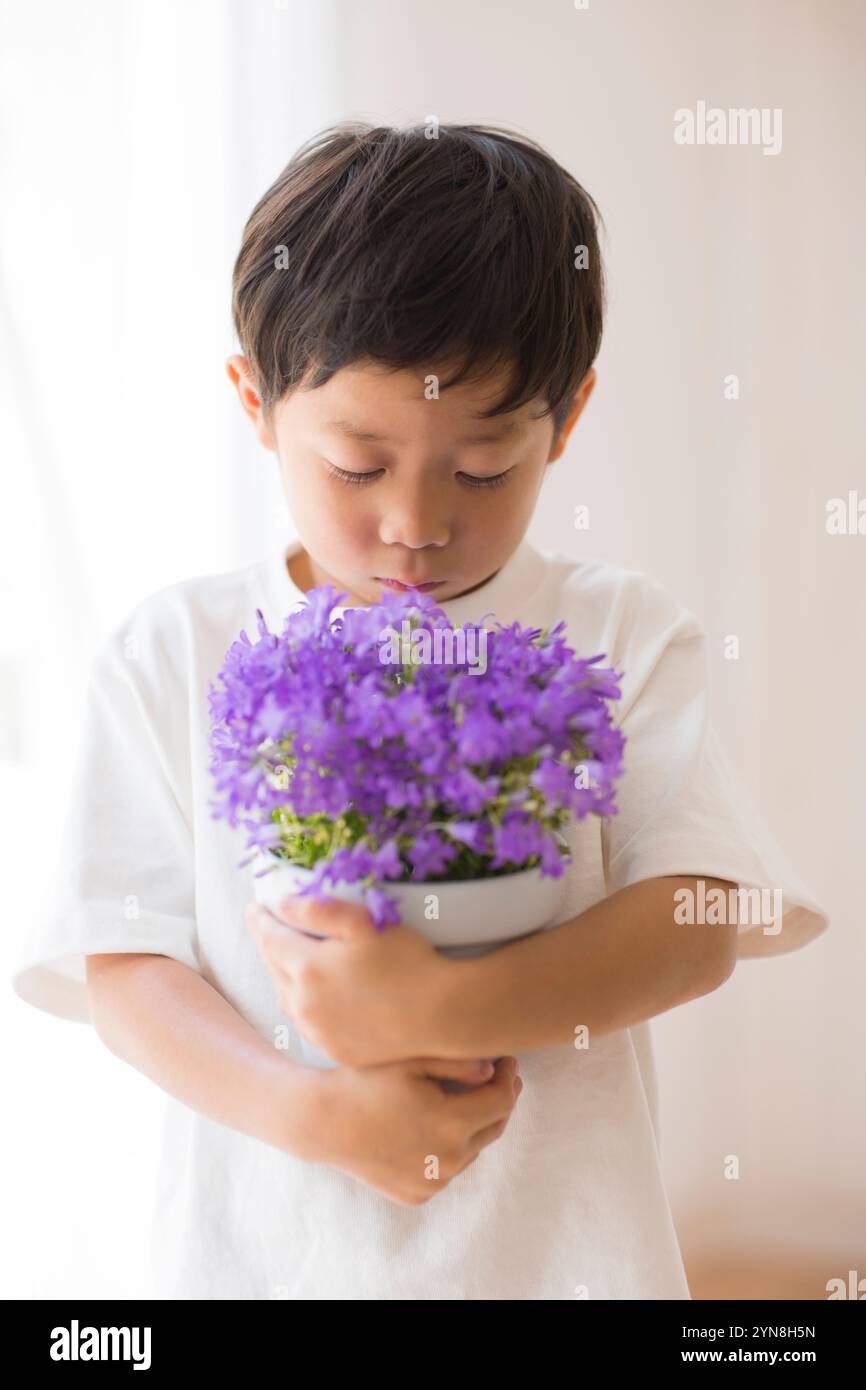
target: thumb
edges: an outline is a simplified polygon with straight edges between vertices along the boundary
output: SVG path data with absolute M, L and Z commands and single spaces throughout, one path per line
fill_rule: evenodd
M 363 905 L 330 895 L 316 898 L 311 895 L 290 894 L 283 897 L 277 906 L 276 911 L 284 922 L 294 926 L 304 935 L 347 940 L 370 933 L 371 921 L 368 911 Z
M 494 1074 L 494 1066 L 492 1060 L 476 1059 L 459 1060 L 436 1058 L 422 1058 L 415 1061 L 417 1074 L 435 1078 L 449 1078 L 469 1083 L 474 1083 L 491 1079 Z

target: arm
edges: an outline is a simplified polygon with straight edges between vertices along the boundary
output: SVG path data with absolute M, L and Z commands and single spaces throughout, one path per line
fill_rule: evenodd
M 428 1201 L 502 1135 L 518 1098 L 521 1084 L 512 1057 L 501 1058 L 491 1079 L 478 1077 L 476 1062 L 424 1059 L 395 1067 L 311 1069 L 281 1058 L 200 975 L 172 958 L 148 953 L 109 953 L 87 956 L 87 980 L 94 1026 L 107 1048 L 199 1113 L 302 1159 L 334 1166 L 400 1205 L 416 1206 Z M 455 1096 L 442 1092 L 439 1079 L 459 1080 L 471 1088 L 471 1094 Z M 428 1162 L 432 1153 L 440 1160 L 436 1183 L 429 1181 Z
M 316 1161 L 320 1158 L 316 1138 L 322 1127 L 320 1074 L 292 1062 L 263 1040 L 217 991 L 192 969 L 169 957 L 147 953 L 113 953 L 86 956 L 87 982 L 92 1018 L 98 1035 L 112 1053 L 144 1074 L 167 1092 L 209 1118 L 305 1160 Z
M 674 892 L 681 887 L 695 889 L 696 878 L 671 876 L 648 879 L 620 890 L 571 920 L 475 958 L 445 962 L 429 1024 L 430 1036 L 424 1051 L 444 1057 L 491 1056 L 572 1043 L 577 1026 L 587 1025 L 591 1037 L 627 1028 L 719 987 L 730 976 L 736 961 L 737 924 L 682 925 L 674 920 Z M 726 880 L 706 878 L 707 889 L 736 887 Z

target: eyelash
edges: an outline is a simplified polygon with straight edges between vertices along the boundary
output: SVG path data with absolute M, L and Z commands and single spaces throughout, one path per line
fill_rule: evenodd
M 363 486 L 377 477 L 382 470 L 376 470 L 369 473 L 355 473 L 343 470 L 329 463 L 328 470 L 330 475 L 339 481 L 356 486 Z M 470 475 L 458 475 L 467 487 L 482 489 L 495 488 L 504 485 L 507 481 L 512 470 L 508 471 L 482 479 L 474 478 Z

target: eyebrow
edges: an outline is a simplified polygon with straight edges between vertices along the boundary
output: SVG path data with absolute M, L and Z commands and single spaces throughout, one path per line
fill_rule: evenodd
M 362 429 L 346 419 L 326 422 L 325 429 L 364 442 L 401 444 L 406 441 Z M 484 432 L 465 437 L 458 442 L 462 444 L 495 443 L 501 441 L 518 429 L 518 422 L 511 420 L 496 427 L 492 427 Z

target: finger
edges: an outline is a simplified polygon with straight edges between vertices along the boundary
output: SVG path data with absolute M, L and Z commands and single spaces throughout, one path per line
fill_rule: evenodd
M 471 1150 L 470 1163 L 476 1158 L 482 1149 L 502 1136 L 510 1118 L 510 1114 L 476 1132 L 470 1139 Z
M 317 899 L 310 896 L 289 895 L 282 899 L 275 910 L 283 920 L 310 933 L 332 938 L 348 940 L 373 930 L 373 922 L 369 912 L 363 905 L 332 897 Z
M 457 1107 L 456 1113 L 465 1112 L 470 1133 L 475 1133 L 507 1116 L 513 1109 L 523 1084 L 521 1079 L 516 1077 L 513 1069 L 507 1066 L 503 1059 L 496 1067 L 496 1073 L 493 1079 L 471 1091 L 448 1096 L 450 1104 Z
M 460 1059 L 456 1060 L 436 1058 L 415 1059 L 415 1064 L 418 1074 L 435 1078 L 452 1079 L 469 1083 L 477 1083 L 490 1080 L 495 1073 L 492 1064 L 481 1059 L 464 1060 Z
M 305 935 L 280 918 L 276 917 L 268 908 L 260 904 L 250 904 L 245 912 L 245 919 L 258 944 L 261 953 L 269 959 L 277 959 L 287 967 L 309 958 L 318 943 L 309 940 Z

